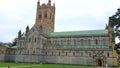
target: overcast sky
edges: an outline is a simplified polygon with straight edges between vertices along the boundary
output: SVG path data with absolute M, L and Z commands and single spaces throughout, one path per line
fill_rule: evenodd
M 72 31 L 85 30 L 100 29 L 104 29 L 106 24 L 108 23 L 108 20 L 109 16 L 113 15 L 117 10 L 120 6 L 120 0 L 51 0 L 53 4 L 54 2 L 56 7 L 55 22 L 55 31 L 59 32 L 60 31 Z M 31 28 L 33 26 L 35 22 L 36 13 L 36 9 L 37 1 L 39 0 L 0 0 L 0 41 L 5 42 L 12 42 L 12 40 L 16 37 L 19 30 L 22 30 L 20 31 L 25 32 L 25 29 L 28 24 Z M 49 1 L 47 0 L 40 0 L 41 4 L 43 3 L 47 3 Z

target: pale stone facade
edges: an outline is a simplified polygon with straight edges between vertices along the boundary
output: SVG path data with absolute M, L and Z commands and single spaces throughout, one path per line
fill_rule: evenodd
M 112 37 L 113 29 L 108 25 L 106 29 L 100 30 L 79 31 L 58 32 L 54 32 L 54 28 L 55 12 L 55 4 L 51 5 L 51 0 L 49 0 L 47 4 L 42 4 L 41 6 L 39 1 L 38 0 L 37 6 L 36 21 L 32 28 L 30 30 L 28 25 L 26 28 L 26 30 L 25 34 L 21 34 L 21 32 L 18 33 L 17 44 L 17 45 L 11 48 L 7 49 L 5 54 L 0 54 L 0 61 L 9 61 L 27 63 L 25 62 L 32 63 L 46 63 L 63 64 L 68 64 L 85 65 L 104 66 L 107 64 L 110 66 L 116 66 L 118 65 L 116 57 L 117 55 L 115 50 L 114 49 L 115 44 L 114 37 L 113 35 Z M 6 58 L 3 60 L 1 59 Z

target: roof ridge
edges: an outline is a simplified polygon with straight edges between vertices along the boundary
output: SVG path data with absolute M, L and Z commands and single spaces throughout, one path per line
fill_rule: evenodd
M 60 32 L 54 32 L 49 35 L 52 36 L 69 36 L 82 35 L 80 36 L 84 35 L 86 36 L 89 35 L 98 35 L 102 34 L 100 35 L 107 34 L 108 34 L 108 30 L 104 29 L 100 29 L 102 30 L 91 30 L 79 31 L 72 31 Z
M 73 31 L 59 31 L 62 32 L 77 32 L 88 31 L 96 31 L 100 30 L 98 31 L 103 30 L 107 30 L 105 29 L 97 29 L 95 30 L 85 30 Z M 54 33 L 60 33 L 58 32 L 51 32 Z

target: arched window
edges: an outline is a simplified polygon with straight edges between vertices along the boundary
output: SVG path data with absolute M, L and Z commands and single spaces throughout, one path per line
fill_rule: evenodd
M 88 39 L 88 45 L 91 45 L 91 41 L 92 40 Z
M 60 53 L 59 51 L 59 55 L 60 57 Z
M 33 50 L 33 54 L 35 54 L 35 50 Z
M 44 18 L 47 18 L 47 13 L 45 13 L 44 16 Z
M 52 12 L 49 17 L 51 20 L 52 18 Z
M 81 39 L 81 45 L 83 45 L 83 39 Z
M 73 52 L 73 56 L 75 56 L 75 52 Z
M 83 52 L 81 52 L 81 56 L 83 56 Z
M 63 40 L 61 40 L 61 45 L 63 45 Z
M 55 40 L 55 44 L 57 44 L 57 40 Z
M 67 53 L 66 51 L 66 55 L 67 57 Z
M 107 53 L 107 57 L 109 57 L 109 53 Z
M 103 39 L 103 45 L 106 45 L 106 39 Z
M 76 40 L 74 40 L 74 45 L 76 45 Z
M 29 38 L 29 42 L 31 42 L 31 38 Z
M 91 57 L 91 52 L 89 52 L 89 57 Z
M 27 50 L 27 54 L 29 54 L 29 50 Z
M 51 44 L 51 40 L 49 40 L 50 45 Z
M 47 52 L 45 52 L 45 55 L 47 55 Z
M 70 40 L 67 40 L 67 44 L 70 45 Z
M 52 43 L 55 44 L 55 41 L 53 39 Z
M 98 45 L 98 40 L 96 38 L 95 42 L 95 45 Z
M 36 42 L 36 37 L 35 39 L 35 44 Z
M 42 26 L 38 27 L 40 28 L 40 34 L 42 34 L 43 28 Z
M 43 18 L 42 17 L 41 13 L 39 16 L 39 19 Z
M 80 40 L 77 40 L 77 43 L 80 44 Z

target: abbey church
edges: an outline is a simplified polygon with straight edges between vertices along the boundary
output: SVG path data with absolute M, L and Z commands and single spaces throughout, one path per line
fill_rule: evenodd
M 115 50 L 114 51 L 115 43 L 115 37 L 113 36 L 114 30 L 109 24 L 109 22 L 105 29 L 95 30 L 76 31 L 57 32 L 54 32 L 55 18 L 55 4 L 51 4 L 51 0 L 48 0 L 48 2 L 49 3 L 45 4 L 46 3 L 40 4 L 40 1 L 38 0 L 37 4 L 36 19 L 34 25 L 30 29 L 28 25 L 26 28 L 26 32 L 25 30 L 24 35 L 20 30 L 18 33 L 17 41 L 16 45 L 12 47 L 8 47 L 2 52 L 0 52 L 0 61 L 18 62 L 25 63 L 41 63 L 48 64 L 46 63 L 53 64 L 61 64 L 80 65 L 84 65 L 101 66 L 105 66 L 107 63 L 108 65 L 109 66 L 117 66 L 118 64 L 117 58 L 117 54 Z

